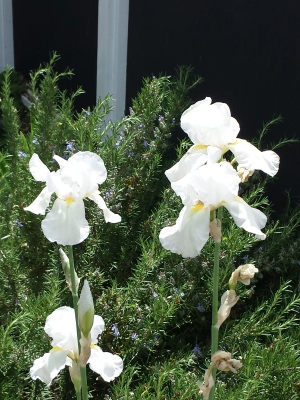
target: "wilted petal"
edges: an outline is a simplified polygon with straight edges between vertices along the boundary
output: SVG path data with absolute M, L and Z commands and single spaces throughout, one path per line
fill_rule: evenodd
M 79 243 L 86 239 L 89 234 L 89 228 L 87 220 L 85 218 L 85 212 L 83 200 L 79 199 L 78 201 L 67 202 L 58 198 L 55 201 L 51 210 L 42 222 L 42 230 L 49 241 L 54 242 L 54 241 L 62 245 L 74 245 Z
M 234 290 L 228 290 L 222 295 L 221 299 L 221 303 L 220 307 L 218 311 L 218 320 L 216 325 L 219 329 L 221 325 L 226 319 L 227 319 L 230 314 L 231 309 L 237 302 L 239 298 Z
M 245 140 L 241 139 L 237 139 L 234 143 L 229 144 L 228 147 L 234 155 L 240 167 L 243 167 L 249 171 L 254 170 L 260 170 L 266 173 L 271 176 L 274 176 L 277 172 L 279 168 L 280 158 L 275 152 L 271 151 L 264 151 L 262 152 L 249 142 Z
M 89 196 L 88 195 L 89 199 L 93 200 L 103 212 L 104 217 L 106 222 L 115 223 L 117 223 L 121 221 L 121 218 L 119 214 L 114 213 L 108 209 L 105 202 L 98 192 L 95 192 Z
M 40 214 L 44 215 L 46 210 L 49 205 L 51 197 L 51 196 L 53 192 L 48 190 L 48 187 L 46 186 L 34 201 L 29 206 L 24 208 L 25 211 L 29 211 L 35 214 Z
M 230 213 L 238 227 L 240 227 L 251 233 L 255 234 L 258 239 L 265 240 L 266 236 L 260 229 L 264 228 L 266 224 L 267 220 L 267 216 L 257 209 L 251 207 L 243 200 L 237 196 L 235 200 L 229 203 L 225 203 L 224 205 Z
M 33 365 L 30 369 L 30 375 L 33 380 L 39 379 L 45 383 L 49 386 L 52 381 L 65 366 L 66 364 L 68 351 L 54 350 L 49 351 L 51 353 L 46 353 L 41 357 L 35 360 Z
M 159 237 L 161 243 L 164 248 L 174 253 L 182 255 L 184 257 L 195 257 L 199 254 L 209 237 L 209 226 L 210 212 L 209 208 L 205 209 L 200 204 L 193 207 L 184 207 L 181 211 L 175 225 L 166 227 L 161 230 Z
M 109 382 L 113 380 L 120 375 L 123 369 L 123 361 L 118 355 L 114 355 L 108 352 L 103 352 L 98 346 L 92 345 L 91 350 L 91 354 L 90 358 L 88 362 L 92 370 L 101 376 L 104 381 Z
M 229 283 L 234 288 L 238 281 L 239 281 L 245 285 L 249 285 L 251 280 L 258 271 L 258 269 L 252 264 L 246 264 L 238 267 L 232 274 Z

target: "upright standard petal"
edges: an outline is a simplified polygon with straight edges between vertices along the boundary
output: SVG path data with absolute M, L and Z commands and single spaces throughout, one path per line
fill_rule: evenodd
M 164 248 L 174 253 L 182 255 L 183 258 L 192 257 L 196 257 L 204 246 L 209 237 L 209 228 L 210 212 L 209 208 L 205 209 L 200 204 L 192 207 L 185 206 L 181 211 L 175 225 L 166 227 L 162 229 L 159 235 L 160 242 Z
M 113 380 L 120 375 L 123 369 L 123 361 L 118 355 L 114 355 L 108 352 L 103 352 L 98 346 L 92 345 L 91 348 L 91 355 L 88 361 L 90 368 L 95 372 L 101 376 L 104 381 L 109 382 Z
M 253 145 L 245 140 L 241 139 L 238 139 L 233 143 L 228 144 L 228 148 L 232 151 L 240 167 L 242 167 L 250 171 L 253 170 L 260 170 L 264 172 L 273 177 L 277 173 L 279 168 L 280 158 L 275 152 L 271 151 L 264 151 L 262 152 Z
M 44 329 L 48 336 L 52 338 L 51 346 L 55 347 L 59 347 L 67 351 L 71 349 L 75 354 L 78 350 L 76 328 L 75 313 L 73 308 L 67 306 L 63 306 L 55 310 L 47 317 Z
M 260 229 L 264 228 L 266 224 L 267 220 L 267 216 L 260 211 L 260 210 L 253 208 L 247 204 L 244 200 L 237 196 L 236 196 L 235 200 L 230 203 L 225 203 L 224 206 L 229 212 L 233 218 L 237 226 L 242 228 L 249 232 L 254 234 L 258 239 L 265 240 L 266 236 Z
M 79 152 L 75 154 L 68 159 L 68 163 L 73 166 L 74 166 L 80 170 L 84 170 L 91 180 L 95 181 L 98 184 L 102 184 L 106 180 L 107 176 L 107 171 L 103 161 L 101 157 L 94 153 L 87 151 L 83 152 Z
M 42 222 L 42 230 L 49 241 L 64 245 L 74 245 L 80 243 L 88 237 L 89 233 L 89 226 L 87 221 L 85 218 L 85 212 L 83 200 L 73 201 L 68 202 L 58 198 L 55 201 L 51 210 Z
M 55 349 L 50 351 L 50 353 L 46 353 L 41 357 L 35 360 L 33 365 L 30 369 L 30 375 L 33 380 L 39 379 L 50 387 L 52 381 L 65 366 L 66 364 L 68 351 L 63 351 Z
M 231 115 L 230 110 L 227 104 L 218 102 L 218 103 L 211 104 L 212 99 L 208 97 L 194 104 L 182 114 L 181 121 L 181 128 L 187 133 L 194 144 L 210 145 L 222 149 L 229 143 L 234 142 L 240 130 L 238 122 Z

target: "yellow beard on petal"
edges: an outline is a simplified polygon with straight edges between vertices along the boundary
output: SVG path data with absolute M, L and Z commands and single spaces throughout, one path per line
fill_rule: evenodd
M 74 199 L 70 197 L 67 197 L 65 200 L 67 204 L 68 205 L 70 205 L 73 201 L 74 203 Z
M 191 210 L 192 213 L 202 210 L 204 207 L 204 203 L 199 200 L 197 200 L 195 204 L 193 206 Z

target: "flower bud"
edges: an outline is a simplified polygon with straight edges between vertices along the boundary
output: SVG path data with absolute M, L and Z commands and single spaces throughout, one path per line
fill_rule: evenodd
M 85 279 L 78 303 L 78 324 L 81 331 L 84 337 L 88 338 L 90 332 L 93 325 L 94 319 L 94 307 L 92 295 L 89 286 L 87 279 L 86 281 Z
M 60 256 L 62 264 L 62 266 L 65 276 L 66 281 L 69 288 L 72 293 L 72 286 L 70 270 L 70 264 L 69 259 L 65 252 L 60 248 L 59 251 Z M 79 284 L 80 280 L 77 275 L 75 270 L 75 275 L 76 291 L 78 291 Z

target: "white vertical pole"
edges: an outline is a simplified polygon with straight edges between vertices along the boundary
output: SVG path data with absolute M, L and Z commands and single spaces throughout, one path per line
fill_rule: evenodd
M 13 31 L 13 27 L 12 4 L 12 0 L 0 0 L 0 72 L 4 70 L 8 66 L 14 67 L 14 52 Z
M 98 13 L 98 43 L 97 66 L 97 89 L 96 93 L 97 99 L 103 98 L 108 94 L 112 96 L 114 109 L 109 115 L 109 119 L 113 121 L 120 120 L 124 114 L 125 110 L 126 81 L 127 59 L 128 20 L 129 14 L 129 0 L 99 0 Z

